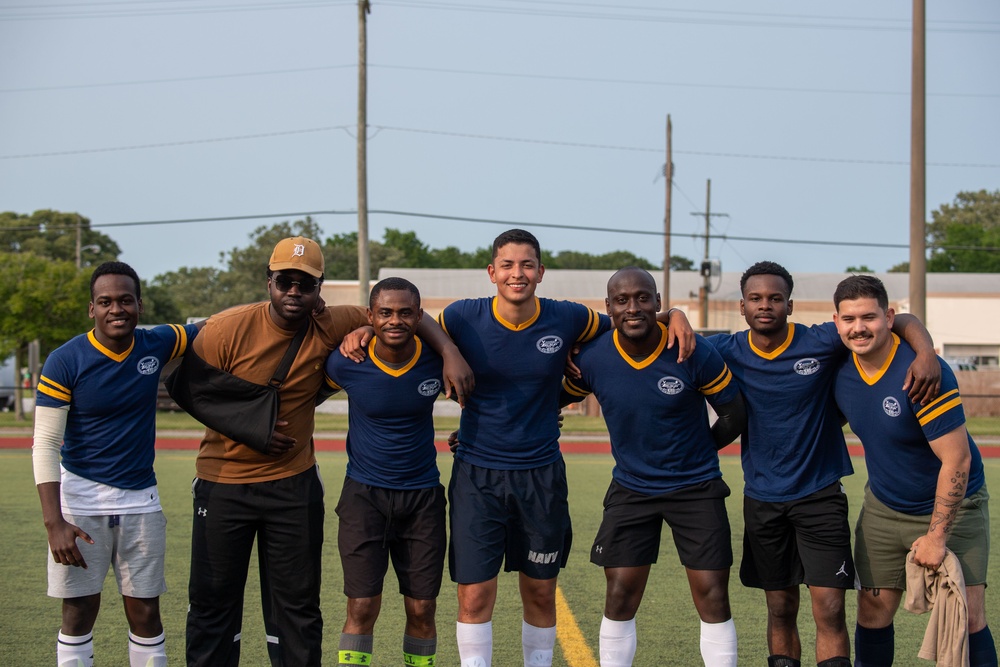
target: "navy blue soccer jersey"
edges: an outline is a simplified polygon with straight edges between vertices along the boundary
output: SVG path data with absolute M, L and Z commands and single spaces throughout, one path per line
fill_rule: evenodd
M 772 352 L 766 353 L 753 346 L 749 330 L 730 334 L 719 334 L 708 337 L 732 371 L 743 395 L 747 413 L 747 427 L 741 438 L 741 457 L 744 474 L 745 495 L 764 502 L 783 502 L 803 498 L 854 472 L 841 428 L 841 417 L 833 399 L 835 373 L 847 353 L 833 322 L 809 327 L 801 324 L 789 324 L 786 342 Z
M 519 326 L 506 321 L 496 312 L 495 297 L 456 301 L 439 315 L 439 322 L 455 343 L 474 373 L 476 385 L 462 412 L 456 457 L 477 466 L 492 469 L 527 469 L 549 464 L 559 459 L 558 439 L 559 435 L 558 419 L 561 382 L 570 346 L 576 342 L 585 342 L 610 329 L 610 319 L 583 305 L 571 302 L 536 298 L 536 314 Z
M 608 429 L 615 463 L 613 478 L 628 489 L 647 495 L 657 495 L 721 477 L 717 450 L 710 429 L 706 400 L 714 406 L 723 405 L 735 399 L 739 392 L 732 374 L 718 352 L 700 335 L 693 356 L 681 363 L 677 362 L 678 348 L 666 349 L 667 334 L 665 325 L 659 323 L 661 338 L 658 348 L 642 361 L 634 361 L 620 348 L 617 331 L 608 332 L 584 347 L 575 359 L 583 377 L 578 380 L 563 379 L 564 392 L 576 401 L 593 392 L 601 406 Z
M 198 332 L 197 325 L 165 325 L 147 329 L 135 328 L 133 344 L 124 353 L 117 354 L 103 346 L 92 331 L 75 337 L 52 352 L 45 361 L 36 395 L 36 405 L 59 408 L 70 407 L 61 451 L 62 465 L 66 470 L 87 479 L 121 489 L 144 489 L 156 483 L 153 467 L 154 458 L 156 401 L 162 368 L 165 363 L 183 354 Z
M 836 382 L 836 401 L 863 444 L 871 491 L 885 505 L 898 512 L 913 515 L 930 514 L 933 510 L 941 463 L 928 443 L 966 424 L 956 378 L 950 368 L 939 358 L 942 370 L 940 394 L 935 400 L 923 406 L 910 400 L 907 392 L 902 389 L 907 371 L 916 356 L 911 347 L 892 333 L 893 348 L 882 368 L 871 377 L 863 371 L 853 354 L 840 367 Z M 967 436 L 972 458 L 966 495 L 973 495 L 985 482 L 981 455 L 971 436 Z
M 433 405 L 442 389 L 443 362 L 439 355 L 416 339 L 417 347 L 413 357 L 403 368 L 393 369 L 377 358 L 374 351 L 376 341 L 373 337 L 365 360 L 358 364 L 333 350 L 326 363 L 326 383 L 330 389 L 347 391 L 349 406 L 349 428 L 347 438 L 347 476 L 363 484 L 392 489 L 414 489 L 434 487 L 439 480 L 434 441 Z

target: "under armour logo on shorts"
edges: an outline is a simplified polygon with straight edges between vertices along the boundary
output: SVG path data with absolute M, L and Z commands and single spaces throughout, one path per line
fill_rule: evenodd
M 197 510 L 197 515 L 201 517 L 207 517 L 207 508 L 199 507 Z

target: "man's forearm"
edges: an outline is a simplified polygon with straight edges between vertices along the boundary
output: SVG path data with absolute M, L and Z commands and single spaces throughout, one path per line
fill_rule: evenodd
M 725 404 L 715 407 L 718 418 L 711 428 L 711 434 L 718 450 L 731 443 L 742 433 L 746 426 L 747 420 L 745 405 L 742 395 L 738 393 L 735 399 Z
M 60 482 L 47 482 L 36 485 L 39 496 L 41 505 L 44 524 L 49 527 L 64 520 L 61 507 L 61 486 Z
M 457 348 L 452 340 L 437 322 L 431 317 L 423 316 L 417 326 L 415 333 L 440 355 L 444 356 L 445 353 L 457 351 Z
M 919 354 L 935 354 L 933 340 L 929 332 L 919 319 L 911 314 L 902 313 L 895 316 L 892 330 L 904 340 Z
M 949 536 L 956 516 L 967 490 L 969 470 L 969 465 L 943 465 L 938 478 L 935 497 L 935 502 L 927 534 L 945 543 Z

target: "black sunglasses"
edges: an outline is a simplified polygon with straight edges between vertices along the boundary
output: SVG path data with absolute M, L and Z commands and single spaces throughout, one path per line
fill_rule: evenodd
M 306 277 L 302 280 L 297 281 L 283 275 L 278 275 L 273 278 L 274 285 L 280 292 L 288 292 L 294 286 L 298 286 L 300 293 L 305 294 L 310 294 L 315 291 L 319 283 L 315 279 Z

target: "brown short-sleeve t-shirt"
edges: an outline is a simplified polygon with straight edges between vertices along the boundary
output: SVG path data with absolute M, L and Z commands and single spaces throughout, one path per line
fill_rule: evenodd
M 197 477 L 219 483 L 248 483 L 274 480 L 299 474 L 315 464 L 315 454 L 313 442 L 315 399 L 324 378 L 324 364 L 329 353 L 337 347 L 345 335 L 368 322 L 366 310 L 353 306 L 328 306 L 320 316 L 311 316 L 308 331 L 280 390 L 281 401 L 278 419 L 289 423 L 278 430 L 295 439 L 297 444 L 288 452 L 277 457 L 264 454 L 207 428 L 196 461 Z M 208 363 L 243 379 L 260 384 L 267 383 L 287 350 L 295 332 L 278 328 L 269 314 L 269 301 L 229 309 L 211 317 L 193 343 L 194 351 Z

